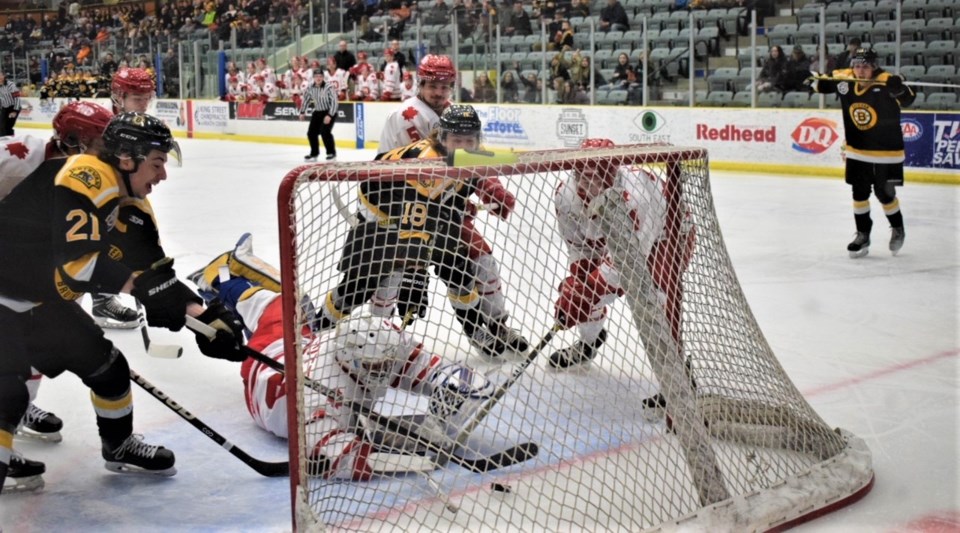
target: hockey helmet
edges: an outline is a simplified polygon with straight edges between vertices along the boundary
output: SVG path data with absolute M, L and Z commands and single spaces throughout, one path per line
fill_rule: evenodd
M 368 53 L 365 51 L 358 51 L 357 56 L 358 60 L 366 60 L 368 57 Z
M 148 94 L 152 96 L 156 90 L 156 85 L 152 75 L 144 69 L 140 68 L 121 68 L 114 74 L 111 85 L 111 100 L 118 110 L 123 108 L 123 99 L 126 94 Z
M 402 335 L 390 322 L 368 315 L 354 317 L 349 317 L 339 322 L 336 328 L 334 340 L 336 360 L 343 370 L 360 383 L 367 386 L 387 386 L 395 377 L 395 366 L 405 359 L 406 354 L 401 352 Z
M 85 151 L 93 141 L 103 136 L 105 130 L 113 117 L 113 113 L 107 109 L 95 103 L 84 101 L 76 101 L 69 103 L 60 109 L 52 121 L 54 132 L 53 139 L 64 146 Z
M 143 160 L 154 149 L 168 154 L 176 145 L 169 128 L 159 119 L 144 113 L 134 112 L 120 113 L 111 120 L 103 134 L 103 139 L 106 146 L 106 156 L 116 158 L 111 163 L 123 158 L 131 158 L 135 160 Z
M 428 81 L 441 81 L 453 83 L 456 77 L 456 71 L 450 58 L 444 55 L 427 54 L 420 62 L 417 68 L 417 76 L 420 83 Z
M 851 57 L 850 62 L 851 67 L 866 65 L 875 68 L 877 67 L 877 61 L 878 57 L 876 53 L 871 49 L 861 47 L 856 49 Z
M 439 127 L 442 134 L 448 133 L 461 134 L 473 134 L 480 135 L 482 125 L 478 114 L 474 107 L 470 105 L 461 105 L 455 104 L 447 107 L 443 112 L 440 118 Z
M 577 165 L 575 173 L 580 192 L 588 197 L 593 197 L 601 191 L 613 186 L 618 168 L 610 159 L 590 157 Z M 602 138 L 586 138 L 581 143 L 580 148 L 608 148 L 616 146 L 610 139 Z

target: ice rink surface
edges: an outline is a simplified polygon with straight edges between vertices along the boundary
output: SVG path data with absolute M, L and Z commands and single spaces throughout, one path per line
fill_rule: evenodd
M 960 188 L 910 183 L 899 190 L 907 234 L 906 245 L 897 258 L 885 250 L 889 231 L 875 200 L 872 254 L 861 260 L 849 260 L 845 248 L 853 233 L 849 188 L 840 180 L 713 173 L 712 182 L 721 228 L 744 291 L 765 335 L 789 376 L 828 424 L 849 430 L 864 439 L 872 451 L 876 478 L 874 489 L 859 503 L 799 527 L 795 531 L 960 532 L 960 414 L 958 321 Z M 46 486 L 41 492 L 0 496 L 0 531 L 12 533 L 66 531 L 290 531 L 289 479 L 261 477 L 135 386 L 135 428 L 149 441 L 176 451 L 178 474 L 170 479 L 115 475 L 104 470 L 89 393 L 72 373 L 43 382 L 37 404 L 65 419 L 64 442 L 54 445 L 18 439 L 15 446 L 28 457 L 47 463 Z M 307 148 L 223 141 L 183 140 L 184 167 L 169 169 L 169 178 L 151 194 L 164 245 L 182 278 L 231 246 L 243 232 L 254 233 L 257 255 L 278 264 L 276 192 L 283 175 L 301 162 Z M 286 460 L 286 443 L 256 428 L 244 408 L 238 365 L 201 356 L 190 334 L 151 329 L 153 342 L 183 344 L 186 353 L 179 361 L 147 358 L 137 329 L 108 333 L 126 355 L 131 367 L 209 425 L 255 457 L 270 461 Z M 374 152 L 339 149 L 340 161 L 371 159 Z

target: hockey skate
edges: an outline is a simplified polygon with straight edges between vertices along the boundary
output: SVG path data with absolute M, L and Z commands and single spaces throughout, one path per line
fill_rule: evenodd
M 658 393 L 645 399 L 641 402 L 643 407 L 642 415 L 645 420 L 649 422 L 655 422 L 663 419 L 666 415 L 666 401 L 663 395 Z
M 42 489 L 45 485 L 42 475 L 45 471 L 45 467 L 44 463 L 27 459 L 18 453 L 14 452 L 10 459 L 10 464 L 6 467 L 7 471 L 1 492 L 8 494 L 12 493 L 34 491 Z
M 219 280 L 220 271 L 221 267 L 227 267 L 230 255 L 230 252 L 224 252 L 218 256 L 205 266 L 189 274 L 186 278 L 197 286 L 199 295 L 203 298 L 205 302 L 209 302 L 216 298 L 218 294 Z
M 44 410 L 31 403 L 18 428 L 17 434 L 26 437 L 47 442 L 56 443 L 63 441 L 60 432 L 64 424 L 61 419 L 52 413 Z
M 129 329 L 136 328 L 139 323 L 139 314 L 135 311 L 122 305 L 117 296 L 106 294 L 92 294 L 93 303 L 92 312 L 92 316 L 94 320 L 101 328 L 122 329 Z
M 177 473 L 174 466 L 175 460 L 173 452 L 159 445 L 151 445 L 144 442 L 142 435 L 132 434 L 120 446 L 109 450 L 105 442 L 102 448 L 102 455 L 106 462 L 105 466 L 107 470 L 118 473 L 139 473 L 164 476 L 172 476 Z
M 606 331 L 604 328 L 593 343 L 589 344 L 582 341 L 577 341 L 573 346 L 559 350 L 551 354 L 549 361 L 550 366 L 557 369 L 564 369 L 589 362 L 595 357 L 598 350 L 603 344 L 606 338 Z
M 903 227 L 891 227 L 891 237 L 889 247 L 892 255 L 896 256 L 903 246 L 905 238 L 905 232 Z
M 509 316 L 504 316 L 497 320 L 491 320 L 489 326 L 490 332 L 498 338 L 506 347 L 518 353 L 525 353 L 529 348 L 529 341 L 517 330 L 505 324 Z
M 848 245 L 847 249 L 851 258 L 860 258 L 865 256 L 869 253 L 870 239 L 868 233 L 858 231 L 855 235 L 854 240 Z M 891 250 L 893 245 L 891 241 Z
M 491 357 L 500 357 L 506 349 L 506 345 L 495 335 L 483 327 L 476 327 L 472 334 L 468 335 L 468 340 L 470 344 L 482 354 Z

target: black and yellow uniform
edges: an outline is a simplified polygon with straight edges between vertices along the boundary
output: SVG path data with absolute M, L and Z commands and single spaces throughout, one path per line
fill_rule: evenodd
M 447 286 L 449 298 L 468 335 L 481 320 L 476 309 L 479 302 L 473 265 L 468 258 L 466 244 L 459 238 L 466 201 L 473 188 L 468 182 L 446 176 L 446 167 L 437 166 L 437 177 L 430 177 L 429 170 L 419 169 L 418 177 L 405 180 L 371 180 L 362 182 L 358 190 L 361 208 L 358 216 L 361 221 L 349 234 L 338 266 L 344 276 L 340 284 L 326 296 L 320 327 L 342 318 L 371 297 L 388 276 L 404 268 L 416 268 L 431 264 L 437 269 L 437 275 Z M 376 156 L 378 160 L 425 159 L 441 159 L 445 154 L 433 139 L 426 139 Z
M 0 378 L 6 380 L 27 379 L 31 366 L 51 378 L 65 371 L 75 372 L 91 389 L 101 439 L 116 447 L 132 433 L 132 398 L 129 388 L 129 369 L 125 360 L 76 300 L 86 291 L 119 292 L 133 272 L 118 260 L 119 252 L 113 241 L 120 202 L 120 176 L 112 166 L 93 156 L 79 155 L 44 162 L 0 203 L 0 248 L 3 252 L 0 262 L 0 345 L 4 346 L 4 356 L 0 358 Z M 19 417 L 9 416 L 20 399 L 8 397 L 0 407 L 0 435 L 14 430 Z
M 853 258 L 866 255 L 870 242 L 869 237 L 872 227 L 869 199 L 872 190 L 880 202 L 893 231 L 890 248 L 896 254 L 903 242 L 903 219 L 895 187 L 902 185 L 904 180 L 903 165 L 905 159 L 904 142 L 901 127 L 901 108 L 912 104 L 917 96 L 900 78 L 879 68 L 873 68 L 874 77 L 869 81 L 856 80 L 855 71 L 851 68 L 834 71 L 831 79 L 814 79 L 811 87 L 814 92 L 838 95 L 842 110 L 846 145 L 845 150 L 845 180 L 852 188 L 853 206 L 857 235 L 847 249 Z M 875 64 L 875 53 L 858 49 L 853 60 Z

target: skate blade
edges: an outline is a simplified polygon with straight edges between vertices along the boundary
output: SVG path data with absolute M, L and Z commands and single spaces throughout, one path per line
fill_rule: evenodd
M 7 477 L 3 486 L 3 494 L 6 495 L 17 493 L 32 492 L 44 489 L 45 483 L 41 475 L 36 475 L 17 478 L 13 478 Z
M 641 414 L 644 420 L 650 423 L 655 423 L 663 420 L 666 416 L 666 412 L 665 408 L 659 407 L 644 407 Z
M 22 427 L 17 430 L 16 436 L 25 438 L 41 442 L 52 443 L 60 443 L 62 440 L 62 435 L 58 430 L 57 432 L 45 433 L 37 432 L 25 427 Z
M 105 464 L 105 468 L 112 472 L 122 474 L 128 474 L 169 477 L 174 475 L 178 472 L 174 466 L 167 469 L 159 470 L 148 470 L 131 464 L 118 462 L 106 461 Z
M 112 319 L 101 317 L 94 317 L 95 323 L 102 328 L 107 329 L 133 329 L 139 326 L 139 318 L 133 321 L 125 322 L 116 321 Z
M 858 251 L 851 251 L 850 250 L 849 255 L 851 259 L 855 259 L 864 257 L 869 254 L 869 250 L 870 249 L 866 248 Z

